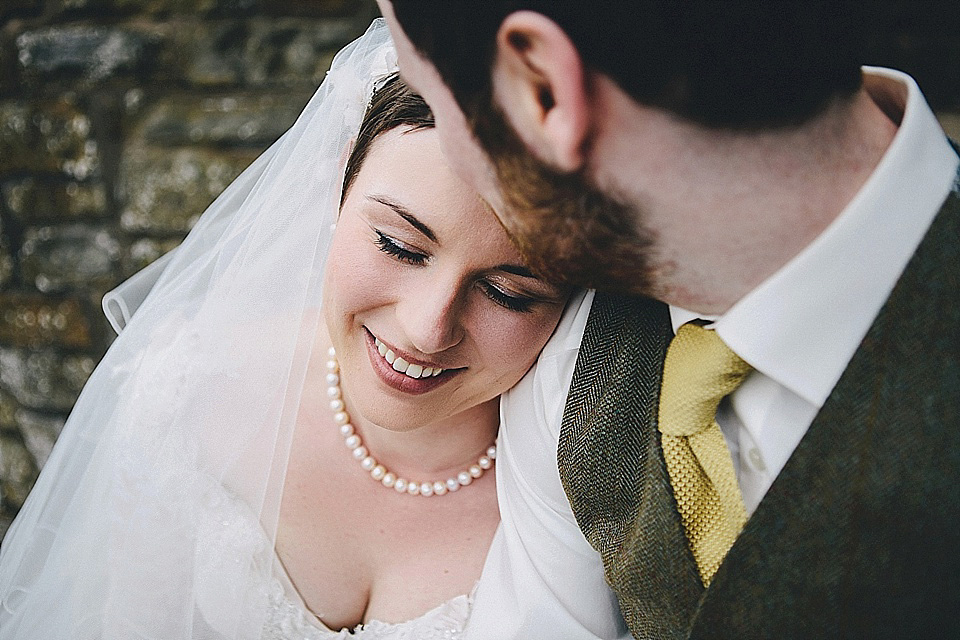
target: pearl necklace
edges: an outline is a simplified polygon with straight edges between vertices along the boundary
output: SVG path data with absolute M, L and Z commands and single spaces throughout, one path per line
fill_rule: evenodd
M 346 445 L 353 457 L 370 476 L 385 487 L 394 489 L 396 493 L 429 497 L 433 495 L 441 496 L 469 485 L 493 466 L 496 455 L 496 446 L 492 444 L 474 464 L 445 480 L 416 482 L 398 476 L 379 463 L 368 451 L 350 421 L 350 417 L 345 408 L 340 387 L 339 366 L 334 347 L 329 347 L 328 354 L 326 381 L 328 386 L 327 391 L 333 416 Z

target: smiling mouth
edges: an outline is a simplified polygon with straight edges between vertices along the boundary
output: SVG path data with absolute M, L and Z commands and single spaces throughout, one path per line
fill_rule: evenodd
M 412 363 L 400 356 L 365 327 L 367 352 L 374 369 L 381 381 L 395 390 L 414 395 L 425 393 L 445 384 L 466 370 L 466 368 L 442 368 L 422 361 Z
M 403 358 L 398 356 L 381 341 L 374 336 L 374 342 L 381 357 L 396 371 L 414 379 L 433 377 L 438 375 L 445 370 L 437 367 L 425 367 L 421 365 L 409 363 Z

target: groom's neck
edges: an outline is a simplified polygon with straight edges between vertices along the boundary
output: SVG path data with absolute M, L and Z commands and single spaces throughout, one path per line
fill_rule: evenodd
M 870 176 L 894 137 L 897 128 L 889 116 L 863 89 L 848 100 L 831 105 L 821 116 L 801 126 L 757 133 L 710 130 L 675 118 L 662 111 L 633 105 L 632 118 L 623 110 L 598 135 L 593 165 L 596 183 L 610 185 L 635 203 L 643 224 L 657 241 L 650 263 L 654 296 L 666 302 L 704 314 L 721 314 L 805 248 L 839 215 Z

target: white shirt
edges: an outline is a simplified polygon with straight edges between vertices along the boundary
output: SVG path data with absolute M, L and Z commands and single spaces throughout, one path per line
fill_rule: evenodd
M 882 69 L 865 69 L 868 92 L 902 106 L 903 115 L 895 138 L 869 180 L 839 216 L 814 242 L 712 324 L 728 344 L 756 369 L 717 414 L 731 449 L 748 510 L 751 514 L 785 464 L 839 378 L 952 187 L 959 161 L 914 81 L 903 73 Z M 563 409 L 593 295 L 588 293 L 572 301 L 557 331 L 528 375 L 502 399 L 497 469 L 498 492 L 502 521 L 487 559 L 465 638 L 469 640 L 629 638 L 613 596 L 604 580 L 601 558 L 582 536 L 561 486 L 556 460 Z M 675 327 L 698 316 L 672 307 L 670 316 Z
M 915 82 L 905 74 L 891 70 L 866 68 L 865 87 L 877 103 L 893 105 L 903 113 L 896 136 L 875 171 L 846 208 L 810 245 L 710 325 L 732 350 L 756 369 L 719 409 L 717 418 L 732 454 L 747 512 L 752 514 L 793 452 L 840 377 L 953 186 L 959 161 Z M 687 311 L 671 307 L 673 329 L 698 316 Z

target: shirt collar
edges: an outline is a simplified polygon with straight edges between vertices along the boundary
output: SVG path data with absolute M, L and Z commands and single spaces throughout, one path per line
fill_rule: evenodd
M 719 318 L 707 318 L 727 344 L 753 367 L 818 407 L 823 405 L 945 200 L 956 178 L 958 158 L 913 79 L 903 73 L 887 69 L 865 68 L 865 85 L 872 98 L 889 113 L 892 105 L 903 113 L 897 133 L 874 172 L 838 217 L 807 247 Z M 680 324 L 702 316 L 672 306 L 671 317 L 675 330 Z

